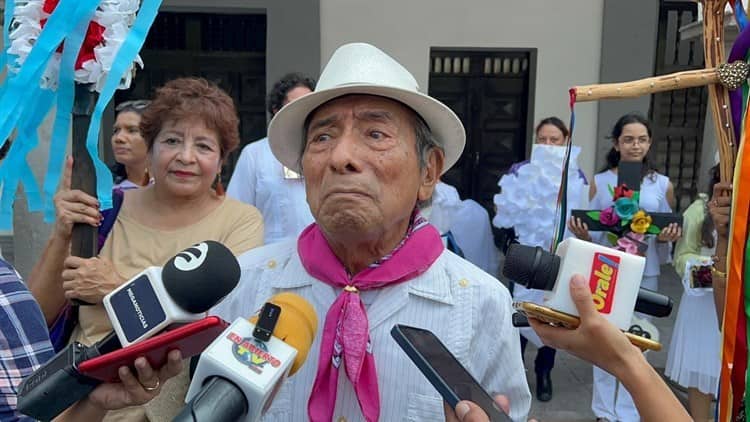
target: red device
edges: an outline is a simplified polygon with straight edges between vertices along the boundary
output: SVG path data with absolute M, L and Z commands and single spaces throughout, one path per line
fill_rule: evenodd
M 87 376 L 106 382 L 119 382 L 118 370 L 122 366 L 127 366 L 133 368 L 134 361 L 141 356 L 146 357 L 150 365 L 154 368 L 160 368 L 167 362 L 167 354 L 172 350 L 176 349 L 181 351 L 183 359 L 191 357 L 200 353 L 224 331 L 229 324 L 217 316 L 210 316 L 201 320 L 186 324 L 143 341 L 115 351 L 82 362 L 78 367 L 78 371 Z

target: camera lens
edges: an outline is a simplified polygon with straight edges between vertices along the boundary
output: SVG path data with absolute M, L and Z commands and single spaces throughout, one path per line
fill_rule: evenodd
M 552 290 L 556 280 L 560 264 L 560 257 L 550 253 L 539 247 L 534 247 L 518 244 L 511 244 L 507 252 L 505 262 L 503 268 L 503 275 L 507 278 L 514 282 L 529 288 L 544 290 Z

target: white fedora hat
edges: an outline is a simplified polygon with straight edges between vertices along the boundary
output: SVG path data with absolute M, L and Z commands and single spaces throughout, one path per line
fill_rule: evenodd
M 422 117 L 445 152 L 444 172 L 454 165 L 462 153 L 465 143 L 465 130 L 460 120 L 451 109 L 437 100 L 420 92 L 415 78 L 401 65 L 392 58 L 374 46 L 363 43 L 351 43 L 339 47 L 333 54 L 321 75 L 314 92 L 297 99 L 283 107 L 270 122 L 268 134 L 270 146 L 273 153 L 282 164 L 295 171 L 300 172 L 300 161 L 304 148 L 304 124 L 308 115 L 321 105 L 335 98 L 351 94 L 363 94 L 380 96 L 392 99 L 409 107 Z

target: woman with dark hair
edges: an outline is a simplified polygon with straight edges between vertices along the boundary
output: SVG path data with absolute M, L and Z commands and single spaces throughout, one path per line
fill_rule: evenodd
M 556 117 L 548 117 L 539 122 L 535 130 L 536 138 L 532 149 L 531 160 L 514 164 L 506 175 L 499 180 L 500 193 L 494 197 L 497 213 L 492 224 L 508 233 L 511 242 L 548 249 L 555 231 L 554 223 L 557 197 L 560 184 L 560 176 L 553 182 L 549 179 L 549 175 L 561 175 L 564 152 L 563 146 L 568 142 L 569 132 L 563 121 Z M 536 375 L 536 399 L 543 402 L 551 400 L 553 392 L 551 378 L 551 372 L 554 366 L 556 350 L 543 344 L 541 340 L 531 328 L 520 328 L 520 335 L 522 355 L 529 340 L 537 349 L 534 367 Z M 583 173 L 578 167 L 577 158 L 580 148 L 574 146 L 571 152 L 568 183 L 568 210 L 583 207 L 586 201 L 581 192 L 586 192 L 587 181 Z M 543 304 L 543 294 L 542 290 L 528 289 L 521 285 L 514 283 L 512 289 L 514 300 Z
M 151 102 L 146 100 L 127 101 L 119 104 L 115 107 L 116 116 L 111 139 L 112 149 L 116 163 L 112 167 L 112 172 L 114 177 L 115 189 L 127 190 L 148 185 L 150 181 L 146 162 L 147 156 L 147 146 L 140 129 L 141 116 Z
M 613 145 L 607 156 L 607 167 L 601 172 L 596 174 L 590 186 L 590 207 L 594 209 L 604 209 L 613 205 L 613 199 L 609 187 L 614 188 L 617 184 L 617 172 L 620 161 L 643 163 L 639 207 L 648 212 L 671 212 L 674 201 L 674 196 L 672 184 L 667 177 L 656 172 L 649 162 L 648 153 L 652 144 L 652 132 L 649 122 L 639 114 L 633 113 L 622 116 L 615 124 L 611 134 Z M 630 395 L 624 387 L 618 387 L 618 380 L 598 367 L 594 367 L 594 379 L 592 409 L 598 420 L 619 421 L 639 421 L 638 413 Z M 658 278 L 660 274 L 660 264 L 667 262 L 669 243 L 677 240 L 682 235 L 679 225 L 672 224 L 662 230 L 658 236 L 648 235 L 645 239 L 648 246 L 646 252 L 646 264 L 641 286 L 653 290 L 658 290 Z M 594 240 L 588 230 L 588 226 L 579 219 L 572 217 L 568 223 L 569 230 L 579 239 L 601 243 L 606 243 L 603 233 L 597 233 Z
M 711 402 L 718 389 L 720 366 L 720 334 L 712 290 L 714 282 L 723 281 L 724 277 L 712 270 L 717 249 L 716 231 L 709 212 L 709 196 L 702 193 L 683 213 L 683 222 L 684 235 L 676 244 L 673 264 L 677 272 L 682 278 L 684 289 L 672 334 L 665 371 L 665 375 L 688 390 L 688 410 L 695 421 L 707 421 L 711 419 Z M 711 179 L 708 192 L 712 193 L 715 184 L 719 182 L 718 164 L 711 169 Z
M 162 266 L 176 253 L 191 245 L 207 240 L 214 240 L 222 243 L 237 255 L 262 244 L 263 221 L 257 209 L 226 197 L 218 179 L 226 156 L 239 145 L 238 119 L 233 100 L 215 84 L 201 78 L 182 78 L 170 81 L 158 90 L 154 99 L 142 116 L 140 128 L 147 145 L 149 168 L 155 182 L 143 188 L 121 191 L 121 206 L 108 212 L 116 213 L 110 230 L 97 257 L 87 259 L 69 256 L 72 227 L 76 222 L 98 227 L 103 218 L 96 199 L 80 191 L 69 189 L 73 160 L 68 160 L 61 189 L 55 197 L 56 215 L 55 228 L 41 257 L 29 279 L 29 287 L 41 307 L 48 324 L 52 325 L 73 298 L 95 305 L 79 307 L 76 326 L 70 338 L 89 346 L 113 330 L 101 302 L 104 296 L 148 266 Z M 127 420 L 145 420 L 145 408 L 125 409 Z M 171 391 L 161 398 L 180 402 L 185 395 Z
M 536 127 L 536 144 L 561 146 L 567 143 L 570 134 L 568 129 L 562 120 L 557 117 L 553 116 L 541 120 Z

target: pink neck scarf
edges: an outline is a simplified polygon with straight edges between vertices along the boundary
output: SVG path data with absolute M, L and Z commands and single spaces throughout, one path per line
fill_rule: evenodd
M 389 254 L 352 277 L 333 252 L 317 224 L 309 225 L 298 238 L 298 251 L 303 265 L 309 274 L 326 284 L 344 289 L 328 310 L 325 320 L 316 377 L 308 405 L 309 419 L 314 422 L 328 422 L 332 420 L 336 399 L 339 368 L 343 359 L 347 376 L 354 388 L 362 412 L 367 422 L 376 422 L 379 417 L 380 407 L 377 374 L 370 341 L 368 317 L 358 291 L 379 288 L 413 279 L 427 270 L 443 251 L 443 244 L 437 230 L 415 211 L 407 234 L 400 244 Z

